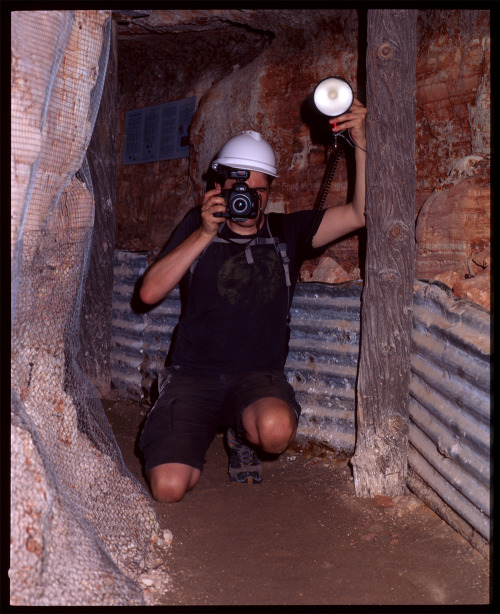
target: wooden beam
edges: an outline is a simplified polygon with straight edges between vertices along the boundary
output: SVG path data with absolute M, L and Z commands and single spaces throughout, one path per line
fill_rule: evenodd
M 409 393 L 414 267 L 416 80 L 416 10 L 369 10 L 367 34 L 367 142 L 368 148 L 367 171 L 367 243 L 365 285 L 362 296 L 360 361 L 357 388 L 357 439 L 355 453 L 352 459 L 355 488 L 357 496 L 398 495 L 406 493 L 407 469 Z

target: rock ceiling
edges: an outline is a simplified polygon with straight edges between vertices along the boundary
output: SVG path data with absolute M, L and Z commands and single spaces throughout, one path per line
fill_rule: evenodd
M 273 39 L 281 34 L 303 36 L 304 30 L 311 34 L 333 22 L 337 24 L 351 18 L 356 11 L 344 10 L 258 9 L 254 10 L 240 9 L 217 9 L 213 10 L 190 10 L 114 11 L 114 17 L 117 23 L 119 45 L 130 50 L 136 49 L 139 54 L 152 50 L 166 61 L 173 61 L 187 65 L 193 62 L 206 62 L 215 58 L 223 64 L 227 61 L 228 67 L 237 63 L 244 65 L 251 61 L 261 53 Z
M 341 21 L 349 18 L 354 11 L 349 10 L 317 9 L 217 9 L 213 10 L 163 10 L 141 11 L 112 11 L 118 24 L 118 36 L 123 39 L 151 34 L 176 34 L 190 32 L 198 32 L 235 28 L 239 31 L 243 29 L 252 30 L 272 35 L 292 29 L 303 30 L 313 30 L 334 21 Z

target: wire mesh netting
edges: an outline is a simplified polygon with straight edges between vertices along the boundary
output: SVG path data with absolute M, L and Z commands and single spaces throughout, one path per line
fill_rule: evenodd
M 92 184 L 85 157 L 99 106 L 106 72 L 111 26 L 111 11 L 25 11 L 12 13 L 11 204 L 12 231 L 11 238 L 12 271 L 11 390 L 12 425 L 11 430 L 11 603 L 17 605 L 117 605 L 146 603 L 140 575 L 155 570 L 160 581 L 167 585 L 170 578 L 161 565 L 168 541 L 159 526 L 153 500 L 126 467 L 99 398 L 77 364 L 79 322 L 92 239 L 94 212 Z

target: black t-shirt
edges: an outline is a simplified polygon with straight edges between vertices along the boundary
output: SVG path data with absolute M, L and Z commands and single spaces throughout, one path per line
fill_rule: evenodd
M 250 258 L 246 252 L 246 244 L 232 243 L 230 239 L 246 239 L 249 243 L 253 237 L 234 234 L 225 223 L 219 235 L 230 242 L 212 242 L 198 260 L 192 275 L 189 271 L 182 280 L 185 301 L 169 362 L 196 376 L 234 373 L 262 369 L 283 369 L 288 351 L 288 332 L 287 315 L 301 264 L 305 258 L 315 253 L 307 243 L 315 211 L 301 211 L 290 214 L 269 213 L 268 218 L 271 233 L 287 243 L 291 285 L 288 292 L 283 263 L 273 244 L 250 245 Z M 201 225 L 200 209 L 196 207 L 189 212 L 174 233 L 159 257 L 165 256 Z M 255 236 L 270 237 L 266 223 Z

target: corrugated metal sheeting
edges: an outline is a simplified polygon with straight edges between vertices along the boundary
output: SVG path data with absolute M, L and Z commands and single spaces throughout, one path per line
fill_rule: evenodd
M 285 368 L 287 379 L 296 391 L 296 396 L 303 409 L 298 431 L 298 441 L 311 440 L 316 441 L 337 453 L 353 455 L 355 442 L 355 394 L 359 344 L 361 282 L 351 282 L 334 286 L 325 284 L 298 284 L 291 308 L 291 332 L 288 357 Z
M 489 479 L 490 443 L 489 417 L 490 411 L 490 316 L 480 308 L 452 297 L 443 287 L 415 281 L 414 316 L 410 395 L 410 424 L 409 487 L 485 555 L 489 537 L 490 497 Z M 325 284 L 298 284 L 291 310 L 292 322 L 289 354 L 285 371 L 303 409 L 298 431 L 298 443 L 307 442 L 331 455 L 352 455 L 355 444 L 355 393 L 359 349 L 361 281 L 332 286 Z M 113 329 L 112 386 L 126 397 L 149 403 L 151 386 L 163 364 L 180 311 L 179 291 L 175 289 L 163 303 L 147 313 L 135 313 L 131 307 L 134 285 L 147 266 L 146 254 L 117 251 L 115 262 Z
M 355 386 L 359 348 L 359 318 L 361 283 L 354 282 L 335 286 L 320 284 L 298 284 L 291 311 L 292 323 L 289 354 L 285 371 L 287 378 L 296 391 L 297 399 L 303 408 L 298 435 L 316 440 L 336 453 L 353 454 L 355 441 L 354 420 L 354 406 Z M 113 328 L 112 387 L 129 397 L 146 403 L 150 401 L 149 390 L 163 364 L 180 311 L 180 296 L 177 288 L 159 305 L 147 313 L 135 313 L 131 307 L 134 285 L 147 267 L 146 254 L 118 251 L 115 260 L 115 277 L 113 297 Z
M 486 556 L 490 533 L 490 318 L 489 314 L 469 303 L 459 300 L 438 286 L 417 282 L 414 297 L 414 325 L 412 343 L 410 398 L 410 418 L 409 487 L 434 510 L 442 516 Z
M 116 251 L 114 271 L 112 337 L 113 344 L 111 365 L 112 387 L 128 398 L 146 403 L 150 402 L 151 386 L 155 386 L 155 380 L 165 361 L 172 334 L 180 315 L 180 300 L 179 291 L 176 287 L 165 301 L 150 311 L 141 313 L 133 309 L 137 302 L 134 298 L 134 288 L 137 281 L 147 268 L 147 254 L 121 251 Z

